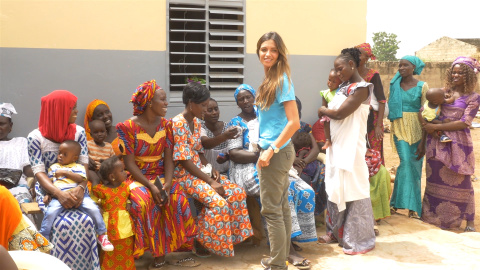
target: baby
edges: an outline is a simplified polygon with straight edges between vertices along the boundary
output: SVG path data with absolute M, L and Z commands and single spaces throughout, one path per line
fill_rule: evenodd
M 427 91 L 426 96 L 426 100 L 419 114 L 419 119 L 423 126 L 427 123 L 445 123 L 449 122 L 448 118 L 442 121 L 438 119 L 441 111 L 441 105 L 445 103 L 449 104 L 454 102 L 454 98 L 447 94 L 445 92 L 442 88 L 432 88 Z M 439 131 L 437 133 L 440 137 L 440 142 L 451 142 L 452 140 L 446 135 Z
M 337 75 L 335 69 L 332 68 L 329 74 L 327 84 L 330 89 L 326 90 L 320 91 L 320 95 L 322 96 L 322 106 L 328 107 L 328 103 L 332 101 L 339 87 L 342 82 Z M 330 119 L 326 116 L 321 116 L 317 125 L 321 123 L 325 126 L 323 127 L 324 133 L 324 142 L 318 143 L 320 148 L 320 149 L 324 150 L 331 145 L 330 136 L 330 125 L 329 121 Z M 314 129 L 318 129 L 318 127 L 314 127 Z
M 60 144 L 58 156 L 58 163 L 51 165 L 48 171 L 48 176 L 56 187 L 63 191 L 67 191 L 78 186 L 78 184 L 86 181 L 86 171 L 84 165 L 76 163 L 81 152 L 81 145 L 77 142 L 72 140 L 68 140 Z M 112 251 L 115 247 L 110 243 L 106 234 L 107 230 L 102 216 L 98 207 L 86 193 L 82 203 L 78 209 L 90 216 L 94 221 L 98 237 L 98 241 L 104 251 Z M 64 208 L 57 199 L 51 197 L 51 195 L 44 196 L 44 203 L 48 205 L 41 226 L 40 232 L 45 238 L 49 239 L 52 226 L 55 219 L 64 209 Z M 85 189 L 83 185 L 81 187 Z
M 312 147 L 312 140 L 308 132 L 296 131 L 291 139 L 295 149 L 296 157 L 303 159 L 303 158 L 307 157 Z M 297 172 L 299 177 L 302 173 L 308 175 L 311 179 L 315 174 L 316 168 L 315 164 L 311 162 L 311 163 L 306 164 L 305 168 L 302 168 L 294 164 L 293 167 Z

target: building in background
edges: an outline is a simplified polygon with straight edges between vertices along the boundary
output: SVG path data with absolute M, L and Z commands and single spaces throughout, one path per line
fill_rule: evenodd
M 470 56 L 479 59 L 480 57 L 480 38 L 472 39 L 456 39 L 445 36 L 429 44 L 421 49 L 414 54 L 420 58 L 424 61 L 433 62 L 451 62 L 455 60 L 458 56 Z
M 182 86 L 188 79 L 199 80 L 212 91 L 212 96 L 219 101 L 222 120 L 227 120 L 239 113 L 233 97 L 233 92 L 237 84 L 247 83 L 257 88 L 265 74 L 256 54 L 256 44 L 261 35 L 269 31 L 278 31 L 289 49 L 292 75 L 296 93 L 303 103 L 303 120 L 312 124 L 316 119 L 317 109 L 321 103 L 317 91 L 327 89 L 326 80 L 334 60 L 341 50 L 366 41 L 366 26 L 367 0 L 344 1 L 324 0 L 311 1 L 307 0 L 284 1 L 276 0 L 227 0 L 223 1 L 195 0 L 138 0 L 116 1 L 105 0 L 85 1 L 55 1 L 1 0 L 0 75 L 0 102 L 10 102 L 15 105 L 19 114 L 15 116 L 14 136 L 25 136 L 37 126 L 41 97 L 56 89 L 67 89 L 78 97 L 79 116 L 77 123 L 82 124 L 86 105 L 95 98 L 105 100 L 111 107 L 116 123 L 132 116 L 132 105 L 128 102 L 134 89 L 144 81 L 155 79 L 166 91 L 170 102 L 167 117 L 172 117 L 183 110 L 181 95 Z

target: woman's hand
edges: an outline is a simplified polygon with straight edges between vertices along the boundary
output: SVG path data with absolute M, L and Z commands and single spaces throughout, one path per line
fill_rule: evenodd
M 418 145 L 416 150 L 415 155 L 417 155 L 417 156 L 416 160 L 420 160 L 425 154 L 425 144 L 422 140 Z
M 216 182 L 212 182 L 210 185 L 220 196 L 224 196 L 225 195 L 225 191 L 223 187 L 220 183 Z
M 67 192 L 63 191 L 59 191 L 56 193 L 56 197 L 57 199 L 64 208 L 67 209 L 75 208 L 76 207 L 78 203 L 78 199 L 75 195 L 75 192 L 72 191 L 75 189 L 82 189 L 77 187 Z M 80 205 L 83 200 L 83 195 L 81 200 L 80 201 Z
M 423 129 L 429 134 L 433 135 L 434 132 L 435 134 L 435 124 L 432 124 L 428 123 L 424 125 L 423 124 Z
M 375 137 L 378 141 L 379 140 L 383 139 L 384 135 L 384 132 L 381 126 L 376 126 L 375 129 Z M 377 119 L 377 121 L 380 121 L 380 119 Z
M 303 159 L 296 157 L 294 161 L 293 166 L 295 166 L 301 169 L 299 172 L 303 171 L 304 167 L 305 169 L 306 163 Z
M 328 109 L 324 106 L 323 106 L 319 108 L 318 111 L 318 118 L 322 118 L 322 116 L 325 115 L 321 112 L 326 109 Z
M 269 149 L 262 151 L 257 163 L 259 167 L 260 168 L 269 166 L 271 157 L 272 157 L 274 153 L 272 149 L 270 147 Z
M 151 193 L 154 200 L 155 204 L 159 205 L 163 205 L 162 203 L 160 190 L 153 184 L 150 184 L 149 187 L 149 189 Z M 169 194 L 168 192 L 167 194 Z
M 230 127 L 223 133 L 225 137 L 225 138 L 229 139 L 233 139 L 239 136 L 237 135 L 238 131 L 238 130 L 236 126 L 232 126 Z
M 327 149 L 332 145 L 331 140 L 326 140 L 322 148 L 322 150 L 326 150 Z
M 76 199 L 76 203 L 74 206 L 74 208 L 78 208 L 82 203 L 85 195 L 85 189 L 81 187 L 80 186 L 80 185 L 76 187 L 72 189 L 71 189 L 69 193 L 73 193 L 73 194 Z
M 170 182 L 165 182 L 164 186 L 163 184 L 163 189 L 165 192 L 167 196 L 166 195 L 166 200 L 162 202 L 162 205 L 167 205 L 169 203 L 170 197 L 170 192 L 172 185 L 172 183 Z
M 220 179 L 220 173 L 212 167 L 211 174 L 211 178 L 218 182 Z

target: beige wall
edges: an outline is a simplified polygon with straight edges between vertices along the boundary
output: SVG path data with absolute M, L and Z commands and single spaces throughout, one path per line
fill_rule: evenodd
M 282 1 L 264 0 L 247 0 L 246 11 L 247 53 L 256 53 L 256 44 L 261 35 L 270 31 L 277 31 L 282 37 L 291 55 L 338 55 L 341 49 L 365 42 L 367 24 L 366 20 L 367 6 L 367 0 L 286 0 Z
M 1 23 L 0 28 L 0 47 L 74 49 L 109 50 L 129 50 L 166 51 L 166 0 L 147 1 L 143 0 L 128 0 L 124 1 L 108 0 L 22 0 L 0 0 Z
M 424 61 L 430 61 L 434 62 L 441 61 L 453 61 L 459 56 L 475 56 L 479 51 L 478 47 L 452 38 L 447 37 L 443 37 L 433 42 L 416 52 L 415 55 L 420 58 Z

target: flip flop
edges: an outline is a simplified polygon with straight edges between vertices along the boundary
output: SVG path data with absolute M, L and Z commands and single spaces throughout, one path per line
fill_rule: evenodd
M 148 266 L 148 270 L 158 270 L 165 266 L 166 265 L 166 261 L 160 262 L 162 263 L 157 263 L 154 261 Z
M 410 211 L 409 210 L 408 216 L 409 218 L 420 219 L 420 218 L 417 213 L 418 212 Z
M 292 245 L 295 251 L 303 251 L 303 250 L 300 246 L 295 243 L 292 242 Z
M 186 258 L 181 259 L 170 265 L 184 267 L 195 267 L 200 265 L 201 263 L 194 261 L 196 260 L 190 257 L 186 257 Z
M 327 234 L 319 237 L 318 236 L 317 243 L 318 244 L 325 244 L 338 243 L 338 241 L 334 238 L 332 237 Z
M 463 231 L 466 232 L 476 232 L 475 228 L 470 226 L 466 226 L 465 230 Z
M 307 259 L 305 257 L 302 261 L 298 261 L 290 260 L 290 259 L 288 260 L 290 264 L 291 264 L 297 268 L 300 269 L 310 269 L 311 267 L 310 261 Z

